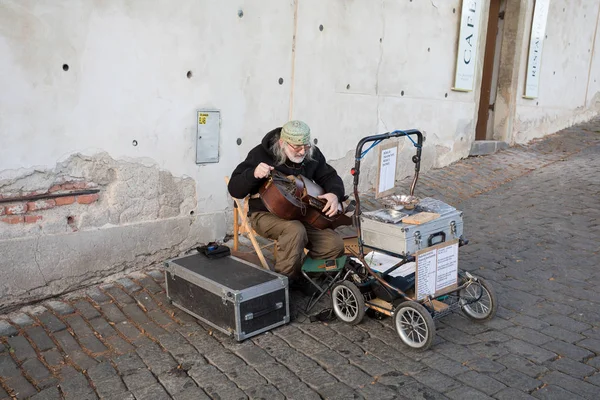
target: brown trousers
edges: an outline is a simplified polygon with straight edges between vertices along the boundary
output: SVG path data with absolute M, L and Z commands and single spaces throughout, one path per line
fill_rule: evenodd
M 333 259 L 344 255 L 344 243 L 342 237 L 336 232 L 331 229 L 319 230 L 299 221 L 282 219 L 269 212 L 252 212 L 249 217 L 252 228 L 261 236 L 277 241 L 277 256 L 275 270 L 280 273 L 293 278 L 299 278 L 302 264 L 304 260 L 304 248 L 309 250 L 308 256 L 314 259 Z

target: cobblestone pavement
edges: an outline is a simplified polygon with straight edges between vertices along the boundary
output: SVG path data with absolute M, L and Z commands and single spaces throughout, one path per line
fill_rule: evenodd
M 532 144 L 484 157 L 467 159 L 423 176 L 417 194 L 439 197 L 465 211 L 465 234 L 472 242 L 460 251 L 461 267 L 488 279 L 494 286 L 501 305 L 495 319 L 483 324 L 472 323 L 457 312 L 436 321 L 437 336 L 431 349 L 421 354 L 403 347 L 389 319 L 379 320 L 367 317 L 355 328 L 336 321 L 312 323 L 299 319 L 283 327 L 239 343 L 200 324 L 196 320 L 169 305 L 163 287 L 163 276 L 160 270 L 149 270 L 0 316 L 0 399 L 12 397 L 42 399 L 248 399 L 348 399 L 357 398 L 380 399 L 600 399 L 600 133 L 600 122 L 591 122 L 562 132 Z

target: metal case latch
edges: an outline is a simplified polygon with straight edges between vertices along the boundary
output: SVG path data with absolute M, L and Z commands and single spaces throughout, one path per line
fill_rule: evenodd
M 452 234 L 456 234 L 457 230 L 455 221 L 451 221 L 450 224 L 450 231 Z
M 414 233 L 415 243 L 418 247 L 421 243 L 421 236 L 420 231 L 417 231 Z

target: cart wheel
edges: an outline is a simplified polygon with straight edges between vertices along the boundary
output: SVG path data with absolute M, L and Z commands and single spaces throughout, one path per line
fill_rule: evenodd
M 403 342 L 411 348 L 419 350 L 426 350 L 431 346 L 435 333 L 435 327 L 433 319 L 431 315 L 427 309 L 419 303 L 412 301 L 405 301 L 396 308 L 394 318 L 396 330 Z
M 338 283 L 333 287 L 331 295 L 333 305 L 333 309 L 337 317 L 344 322 L 353 325 L 360 323 L 364 316 L 365 312 L 365 307 L 363 295 L 357 287 L 352 283 L 348 281 L 343 281 Z
M 478 322 L 483 322 L 492 319 L 496 313 L 498 305 L 497 299 L 493 287 L 482 278 L 477 278 L 479 279 L 459 292 L 461 308 L 464 314 L 471 319 Z

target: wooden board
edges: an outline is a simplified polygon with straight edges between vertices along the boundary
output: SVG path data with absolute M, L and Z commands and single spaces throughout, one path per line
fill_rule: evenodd
M 343 238 L 345 251 L 344 255 L 354 255 L 352 251 L 353 251 L 358 254 L 359 249 L 358 242 L 358 238 L 357 236 L 353 236 L 351 237 L 347 237 Z M 363 245 L 363 250 L 365 254 L 365 255 L 372 250 L 368 247 Z
M 379 298 L 375 298 L 368 301 L 370 303 L 385 309 L 393 310 L 393 306 L 392 303 L 391 303 Z
M 448 308 L 449 307 L 448 304 L 442 302 L 437 300 L 431 300 L 432 303 L 435 311 L 438 312 L 439 312 Z
M 402 219 L 402 222 L 408 224 L 420 225 L 425 223 L 436 219 L 440 217 L 440 214 L 436 213 L 426 212 L 422 212 L 406 217 Z
M 391 313 L 393 309 L 393 305 L 390 303 L 379 298 L 375 298 L 370 300 L 365 303 L 367 307 L 373 309 L 386 315 L 391 316 Z
M 260 258 L 255 252 L 247 252 L 236 250 L 231 249 L 231 253 L 233 256 L 249 262 L 255 265 L 260 267 L 264 267 Z M 273 271 L 274 267 L 273 263 L 265 259 L 265 261 L 269 270 Z

